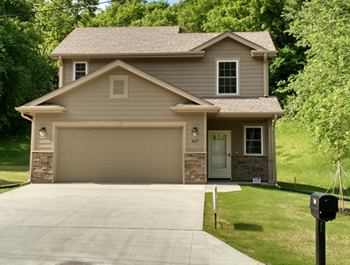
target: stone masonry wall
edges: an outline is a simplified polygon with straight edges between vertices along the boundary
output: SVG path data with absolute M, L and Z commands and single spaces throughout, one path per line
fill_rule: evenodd
M 238 156 L 232 158 L 232 181 L 243 182 L 252 182 L 254 177 L 260 177 L 262 182 L 268 182 L 268 177 L 269 173 L 268 166 L 268 156 Z
M 53 178 L 53 167 L 52 169 L 53 163 L 53 153 L 36 152 L 32 152 L 32 163 L 31 174 L 31 178 L 33 182 L 52 182 Z
M 186 153 L 185 156 L 185 183 L 206 183 L 207 176 L 206 175 L 206 154 L 204 153 Z

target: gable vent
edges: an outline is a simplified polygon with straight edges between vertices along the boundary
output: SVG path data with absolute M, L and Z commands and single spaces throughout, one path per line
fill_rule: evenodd
M 113 94 L 116 95 L 124 95 L 125 89 L 125 81 L 123 80 L 114 80 L 113 85 L 114 83 L 113 88 Z
M 127 98 L 128 96 L 128 76 L 120 75 L 113 75 L 111 76 L 110 77 L 110 98 Z

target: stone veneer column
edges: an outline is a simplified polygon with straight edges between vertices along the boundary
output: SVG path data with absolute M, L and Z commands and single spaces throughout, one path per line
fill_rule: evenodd
M 52 170 L 53 162 L 53 153 L 37 152 L 33 152 L 32 155 L 32 159 L 31 178 L 32 182 L 52 182 L 53 180 L 53 168 Z
M 253 182 L 253 177 L 257 177 L 261 178 L 261 182 L 268 182 L 269 177 L 268 160 L 268 156 L 238 156 L 232 158 L 232 181 L 241 182 Z
M 199 184 L 206 183 L 207 181 L 206 160 L 206 154 L 204 153 L 185 153 L 185 183 L 190 184 Z

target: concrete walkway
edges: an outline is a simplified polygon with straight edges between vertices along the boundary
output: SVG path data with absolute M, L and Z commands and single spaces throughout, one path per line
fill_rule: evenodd
M 0 195 L 0 264 L 78 265 L 99 264 L 145 264 L 261 264 L 256 261 L 235 250 L 221 241 L 202 231 L 203 219 L 205 185 L 153 185 L 79 184 L 33 184 Z

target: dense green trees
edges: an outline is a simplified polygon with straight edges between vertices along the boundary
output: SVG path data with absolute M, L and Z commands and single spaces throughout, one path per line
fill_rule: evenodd
M 34 14 L 25 14 L 20 16 L 0 18 L 0 121 L 0 137 L 10 133 L 17 133 L 22 131 L 27 125 L 14 109 L 15 106 L 19 106 L 30 100 L 43 94 L 51 90 L 55 87 L 56 80 L 56 68 L 51 60 L 46 56 L 42 56 L 38 45 L 43 42 L 41 37 L 36 30 L 34 22 Z M 32 3 L 28 1 L 3 0 L 0 4 L 1 15 L 6 14 L 28 13 L 32 11 Z
M 312 132 L 319 147 L 326 152 L 333 161 L 341 161 L 345 154 L 349 151 L 350 125 L 350 58 L 349 54 L 350 40 L 350 30 L 349 26 L 350 16 L 350 2 L 339 0 L 314 0 L 305 3 L 301 11 L 289 14 L 289 19 L 293 21 L 290 30 L 298 39 L 298 44 L 305 47 L 309 47 L 307 54 L 307 62 L 303 71 L 295 77 L 289 87 L 296 92 L 296 96 L 290 100 L 288 107 L 291 114 L 302 120 Z

